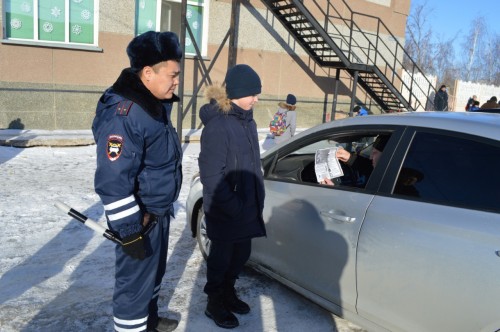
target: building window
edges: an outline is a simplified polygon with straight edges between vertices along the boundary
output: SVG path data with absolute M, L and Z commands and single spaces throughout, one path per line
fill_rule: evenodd
M 98 0 L 4 0 L 5 22 L 5 38 L 9 40 L 30 41 L 42 43 L 54 43 L 97 46 Z
M 171 31 L 177 33 L 180 37 L 181 23 L 181 12 L 182 0 L 136 0 L 136 35 L 152 30 L 155 31 Z M 194 38 L 194 42 L 186 30 L 185 54 L 196 55 L 195 42 L 203 57 L 206 55 L 208 28 L 208 0 L 198 0 L 196 1 L 187 1 L 187 10 L 186 15 L 187 21 Z

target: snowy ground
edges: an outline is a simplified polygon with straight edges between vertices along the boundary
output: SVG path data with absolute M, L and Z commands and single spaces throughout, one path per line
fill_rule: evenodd
M 53 207 L 56 201 L 62 201 L 105 226 L 102 204 L 93 189 L 93 177 L 95 166 L 95 146 L 52 148 L 48 147 L 18 148 L 0 146 L 0 218 L 1 222 L 0 243 L 0 332 L 21 331 L 112 331 L 112 313 L 111 302 L 114 278 L 114 244 Z M 216 327 L 204 314 L 206 297 L 202 290 L 205 280 L 205 264 L 185 220 L 185 201 L 188 194 L 191 176 L 197 172 L 198 143 L 187 145 L 183 161 L 184 183 L 176 208 L 176 218 L 171 225 L 167 273 L 163 281 L 160 302 L 161 313 L 181 320 L 177 331 L 225 331 Z M 278 283 L 250 269 L 246 269 L 237 284 L 241 297 L 249 303 L 252 309 L 251 314 L 239 316 L 241 331 L 360 331 L 355 325 L 335 317 Z

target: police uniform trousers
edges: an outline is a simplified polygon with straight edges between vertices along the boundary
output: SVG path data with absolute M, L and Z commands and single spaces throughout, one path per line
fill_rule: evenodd
M 115 331 L 121 332 L 132 331 L 146 331 L 148 322 L 150 326 L 156 326 L 158 318 L 158 307 L 157 303 L 162 279 L 166 271 L 170 217 L 168 214 L 167 216 L 158 217 L 158 222 L 146 236 L 145 240 L 146 254 L 146 258 L 142 260 L 135 259 L 124 253 L 120 245 L 116 247 L 115 285 L 113 299 L 113 305 L 114 325 Z
M 207 282 L 204 288 L 204 291 L 209 297 L 213 295 L 220 295 L 226 287 L 233 287 L 235 282 L 251 254 L 251 239 L 234 242 L 211 241 L 210 251 L 207 260 Z

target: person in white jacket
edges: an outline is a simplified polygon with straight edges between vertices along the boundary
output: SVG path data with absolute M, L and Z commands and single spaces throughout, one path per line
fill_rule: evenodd
M 278 105 L 278 113 L 285 113 L 286 131 L 282 135 L 274 137 L 276 145 L 283 142 L 287 140 L 295 135 L 296 127 L 296 97 L 292 94 L 288 94 L 285 102 L 280 102 Z

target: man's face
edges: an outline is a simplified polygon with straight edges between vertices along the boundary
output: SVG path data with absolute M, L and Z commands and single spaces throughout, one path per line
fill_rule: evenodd
M 178 61 L 169 60 L 158 64 L 153 67 L 144 67 L 142 77 L 143 82 L 148 89 L 156 98 L 161 100 L 166 99 L 171 99 L 179 83 L 180 65 Z
M 373 147 L 371 153 L 370 158 L 372 162 L 372 166 L 375 168 L 377 163 L 380 158 L 382 154 L 383 153 L 379 150 Z
M 231 101 L 238 106 L 244 110 L 248 111 L 252 109 L 254 105 L 258 102 L 258 95 L 252 95 L 254 96 L 241 97 L 243 98 L 236 99 L 232 99 Z

